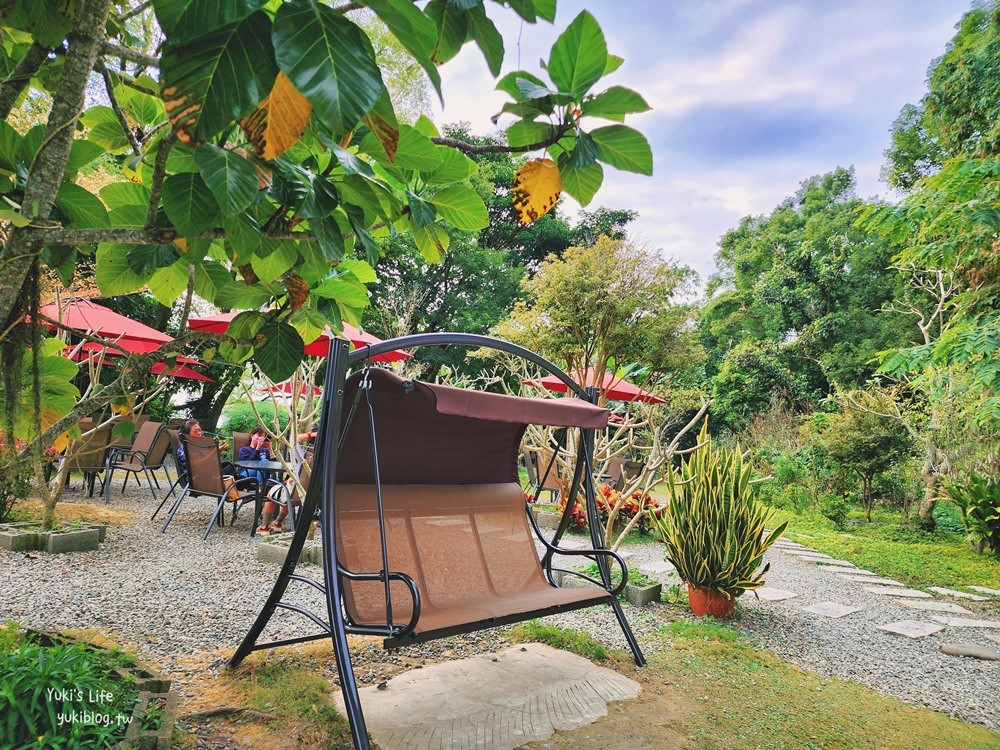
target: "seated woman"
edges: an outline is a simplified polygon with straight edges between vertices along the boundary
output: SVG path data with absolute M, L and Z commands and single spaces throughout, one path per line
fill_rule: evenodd
M 249 432 L 250 440 L 249 444 L 240 448 L 237 457 L 237 461 L 267 461 L 271 459 L 271 441 L 264 428 L 258 425 Z M 256 477 L 258 482 L 262 482 L 264 478 L 263 472 L 246 469 L 242 469 L 241 476 Z
M 203 436 L 203 430 L 197 419 L 187 419 L 181 427 L 180 432 L 181 436 L 188 435 L 198 438 Z M 184 440 L 181 440 L 176 453 L 178 471 L 182 474 L 186 474 L 188 470 L 184 444 Z M 235 476 L 238 472 L 231 462 L 226 461 L 222 463 L 222 474 L 225 475 Z

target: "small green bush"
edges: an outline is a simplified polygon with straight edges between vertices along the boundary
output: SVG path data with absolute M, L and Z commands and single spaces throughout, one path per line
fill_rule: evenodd
M 96 652 L 86 648 L 84 644 L 44 646 L 30 637 L 18 638 L 16 642 L 9 636 L 9 627 L 4 639 L 5 648 L 14 647 L 0 653 L 0 735 L 4 740 L 4 747 L 29 748 L 97 748 L 110 747 L 123 740 L 136 696 L 135 688 L 119 679 L 113 671 L 115 652 Z
M 944 481 L 944 488 L 949 498 L 959 509 L 967 540 L 972 548 L 979 553 L 989 550 L 1000 556 L 1000 479 L 972 472 L 962 481 Z
M 219 427 L 227 433 L 237 432 L 248 432 L 263 421 L 263 426 L 270 431 L 273 430 L 273 424 L 275 412 L 275 405 L 269 401 L 260 402 L 256 404 L 260 419 L 256 415 L 250 403 L 246 401 L 239 401 L 229 404 L 223 411 Z M 279 426 L 282 431 L 286 428 L 290 420 L 290 413 L 287 408 L 279 405 L 277 411 Z
M 851 505 L 847 498 L 840 496 L 829 495 L 820 503 L 819 510 L 822 515 L 834 523 L 837 529 L 844 529 Z

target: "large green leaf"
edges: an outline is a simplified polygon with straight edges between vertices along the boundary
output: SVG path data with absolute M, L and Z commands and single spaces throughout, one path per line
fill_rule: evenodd
M 640 132 L 623 125 L 613 125 L 592 130 L 589 135 L 597 145 L 599 159 L 604 162 L 619 169 L 646 175 L 653 175 L 652 153 L 648 141 Z
M 153 7 L 161 28 L 168 41 L 175 44 L 189 41 L 200 37 L 221 26 L 242 20 L 264 4 L 264 0 L 153 0 Z
M 96 106 L 88 109 L 81 117 L 80 122 L 88 128 L 87 139 L 100 146 L 108 152 L 114 154 L 119 154 L 130 149 L 130 143 L 117 116 L 110 107 L 102 106 Z
M 586 99 L 582 104 L 581 108 L 583 116 L 594 116 L 618 121 L 622 121 L 625 115 L 648 111 L 650 107 L 643 97 L 633 90 L 619 86 L 614 86 L 591 98 Z
M 136 205 L 145 207 L 149 201 L 150 190 L 143 185 L 131 182 L 114 182 L 103 186 L 99 192 L 101 199 L 111 210 L 128 205 Z
M 310 101 L 319 120 L 338 135 L 351 131 L 365 114 L 374 106 L 385 89 L 370 43 L 362 30 L 339 13 L 312 0 L 292 0 L 280 6 L 276 13 L 273 34 L 276 58 L 279 66 L 301 93 Z
M 565 31 L 561 34 L 552 47 L 547 69 L 552 80 L 560 91 L 573 93 L 576 97 L 581 97 L 603 76 L 608 56 L 607 45 L 602 31 L 596 20 L 588 11 L 584 10 L 574 20 Z
M 298 259 L 299 255 L 296 242 L 276 242 L 274 248 L 265 258 L 256 255 L 251 258 L 251 264 L 260 281 L 267 284 L 278 278 L 292 267 Z
M 409 0 L 363 0 L 363 4 L 372 9 L 385 24 L 399 41 L 425 71 L 440 96 L 441 90 L 440 75 L 431 57 L 436 41 L 437 31 L 434 22 Z
M 105 296 L 110 296 L 130 294 L 141 290 L 145 285 L 146 279 L 138 275 L 130 268 L 127 256 L 133 245 L 109 244 L 99 244 L 96 256 L 95 271 L 95 277 L 98 287 Z
M 77 3 L 57 2 L 50 0 L 8 0 L 0 6 L 0 16 L 2 16 L 4 25 L 29 32 L 37 43 L 48 49 L 54 49 L 60 46 L 73 26 L 73 17 L 77 8 Z
M 176 300 L 182 296 L 186 289 L 188 281 L 188 264 L 186 259 L 181 259 L 171 265 L 158 269 L 151 277 L 148 283 L 149 292 L 165 307 L 171 307 Z
M 437 152 L 441 158 L 441 164 L 437 167 L 430 171 L 421 171 L 421 177 L 428 185 L 442 185 L 465 181 L 478 169 L 476 163 L 466 155 L 455 149 L 447 146 L 436 145 Z
M 102 228 L 109 227 L 110 223 L 106 208 L 99 198 L 80 186 L 73 183 L 66 182 L 60 185 L 56 198 L 56 204 L 60 210 L 70 217 L 70 226 L 77 228 Z
M 292 376 L 304 356 L 304 342 L 296 329 L 284 322 L 269 320 L 257 334 L 264 337 L 265 343 L 255 347 L 254 361 L 266 377 L 275 382 L 281 382 Z
M 448 249 L 450 242 L 450 238 L 446 231 L 439 224 L 432 224 L 428 226 L 413 225 L 411 229 L 415 244 L 423 257 L 430 263 L 440 263 Z
M 240 21 L 216 29 L 206 36 L 187 44 L 165 44 L 161 59 L 162 93 L 167 113 L 182 142 L 193 143 L 205 141 L 231 123 L 252 112 L 271 90 L 278 73 L 271 38 L 271 21 L 265 13 L 257 11 Z
M 553 126 L 547 122 L 520 120 L 508 127 L 506 134 L 508 145 L 512 147 L 521 147 L 541 142 L 552 136 L 555 131 Z
M 369 303 L 369 298 L 367 290 L 364 285 L 357 281 L 340 276 L 333 276 L 320 283 L 313 291 L 316 296 L 335 300 L 350 307 L 361 308 L 366 307 Z
M 574 198 L 584 207 L 589 204 L 602 184 L 604 175 L 602 166 L 595 162 L 586 166 L 578 168 L 560 166 L 563 192 Z
M 72 179 L 81 168 L 89 164 L 105 153 L 107 149 L 96 143 L 81 139 L 75 139 L 72 144 L 64 173 L 64 179 Z
M 269 290 L 258 284 L 248 285 L 240 281 L 232 281 L 218 290 L 215 296 L 214 303 L 217 307 L 232 309 L 256 309 L 270 302 L 274 296 Z
M 437 28 L 436 38 L 431 57 L 436 64 L 441 65 L 455 56 L 467 39 L 468 33 L 468 16 L 461 8 L 446 0 L 431 0 L 423 10 L 434 22 Z
M 430 200 L 436 208 L 439 216 L 457 228 L 470 231 L 476 231 L 489 226 L 489 216 L 488 211 L 481 197 L 470 187 L 463 185 L 454 185 L 436 193 Z
M 492 20 L 487 16 L 483 5 L 477 4 L 469 10 L 467 14 L 470 34 L 475 39 L 487 62 L 491 73 L 494 77 L 499 76 L 504 58 L 504 46 L 503 39 Z
M 138 276 L 145 277 L 160 269 L 174 264 L 180 256 L 179 248 L 174 244 L 167 245 L 139 245 L 132 248 L 127 255 L 129 266 Z
M 434 206 L 421 197 L 410 191 L 407 191 L 408 206 L 412 217 L 415 223 L 419 226 L 427 226 L 433 224 L 437 217 L 437 212 Z
M 420 171 L 432 171 L 441 165 L 442 157 L 438 147 L 428 138 L 420 133 L 413 127 L 406 125 L 399 125 L 399 142 L 395 160 L 395 166 Z
M 158 98 L 147 93 L 141 92 L 130 86 L 120 85 L 115 88 L 116 95 L 123 110 L 134 120 L 142 126 L 149 126 L 158 124 L 166 120 L 166 113 L 162 101 Z
M 219 290 L 233 282 L 231 272 L 219 263 L 214 261 L 208 261 L 195 266 L 195 292 L 204 299 L 214 304 Z
M 240 212 L 247 208 L 256 196 L 258 191 L 258 178 L 252 166 L 245 159 L 235 152 L 212 145 L 203 145 L 197 149 L 195 156 L 200 172 L 219 205 L 225 213 L 232 215 Z
M 378 277 L 373 267 L 367 262 L 355 259 L 345 259 L 338 265 L 337 269 L 341 274 L 348 273 L 352 275 L 361 283 L 378 283 Z
M 184 173 L 167 177 L 163 184 L 163 205 L 168 218 L 183 236 L 192 237 L 211 226 L 218 215 L 219 208 L 212 192 L 199 173 Z

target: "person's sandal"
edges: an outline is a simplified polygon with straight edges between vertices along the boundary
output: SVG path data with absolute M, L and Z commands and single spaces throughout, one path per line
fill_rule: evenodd
M 256 533 L 258 535 L 267 535 L 269 536 L 271 532 L 273 527 L 265 525 L 257 528 Z
M 282 530 L 282 523 L 278 522 L 274 522 L 271 526 L 271 531 L 275 533 L 280 533 Z

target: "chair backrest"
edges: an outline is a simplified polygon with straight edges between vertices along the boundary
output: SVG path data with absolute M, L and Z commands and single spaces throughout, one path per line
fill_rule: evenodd
M 148 455 L 160 431 L 161 424 L 157 422 L 148 421 L 148 417 L 140 428 L 132 445 L 132 449 Z
M 70 461 L 70 469 L 84 472 L 104 470 L 106 456 L 111 442 L 112 432 L 110 426 L 95 431 L 78 440 L 74 440 L 69 449 Z M 81 430 L 86 433 L 95 426 L 93 420 L 81 420 L 80 425 Z
M 220 450 L 218 444 L 214 439 L 205 437 L 197 438 L 190 435 L 182 435 L 181 439 L 184 445 L 188 471 L 189 485 L 192 491 L 201 494 L 221 496 L 224 492 L 221 466 Z
M 232 460 L 234 461 L 238 459 L 240 449 L 249 445 L 250 441 L 250 434 L 247 432 L 233 432 L 231 446 L 231 452 Z
M 148 468 L 162 468 L 165 462 L 167 454 L 172 444 L 172 440 L 168 430 L 164 429 L 161 424 L 154 438 L 146 457 L 145 464 Z
M 541 462 L 539 452 L 526 449 L 522 449 L 522 454 L 524 458 L 528 473 L 530 484 L 534 487 L 539 485 L 539 481 L 548 464 L 547 462 Z M 554 463 L 540 489 L 553 490 L 558 490 L 560 489 L 557 479 L 558 466 Z

